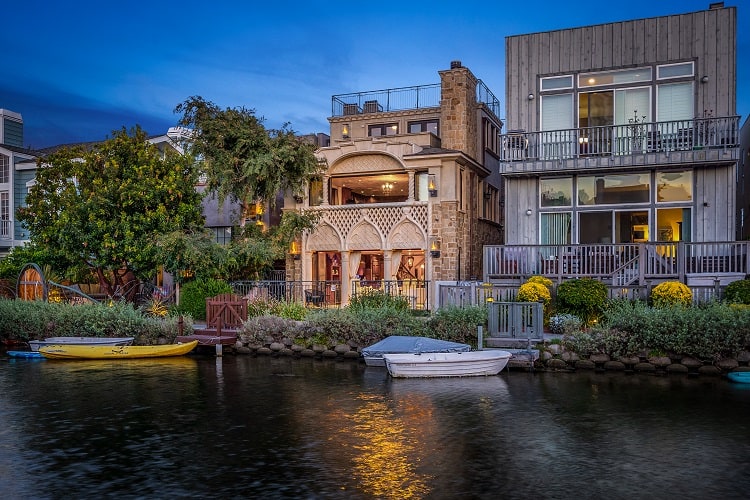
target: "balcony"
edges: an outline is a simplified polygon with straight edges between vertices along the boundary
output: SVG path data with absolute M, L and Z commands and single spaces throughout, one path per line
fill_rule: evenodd
M 622 125 L 591 127 L 539 132 L 511 131 L 501 136 L 501 150 L 502 174 L 525 174 L 564 170 L 585 170 L 659 164 L 678 164 L 734 161 L 738 159 L 740 116 L 729 116 L 662 122 L 639 122 Z

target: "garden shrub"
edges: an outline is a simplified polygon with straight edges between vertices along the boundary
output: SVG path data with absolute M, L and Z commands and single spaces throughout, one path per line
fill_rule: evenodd
M 536 283 L 540 284 L 544 286 L 549 290 L 551 290 L 554 284 L 553 281 L 546 277 L 538 275 L 534 275 L 527 279 L 525 283 Z
M 652 289 L 650 296 L 653 305 L 658 308 L 676 305 L 688 306 L 692 304 L 692 292 L 685 284 L 675 281 L 667 281 L 661 283 Z
M 581 330 L 582 322 L 580 318 L 572 314 L 566 313 L 560 313 L 550 317 L 548 323 L 551 333 L 558 335 L 564 335 L 573 333 Z
M 190 314 L 194 319 L 202 320 L 206 320 L 206 298 L 225 293 L 232 293 L 233 291 L 230 285 L 224 281 L 211 278 L 203 279 L 198 278 L 185 284 L 182 288 L 180 296 L 180 304 L 177 310 L 179 313 Z
M 429 336 L 438 339 L 470 344 L 475 347 L 477 346 L 477 326 L 481 325 L 486 327 L 488 311 L 486 307 L 476 306 L 459 307 L 457 306 L 448 306 L 438 309 L 436 312 L 429 320 L 426 326 Z
M 0 303 L 0 338 L 21 340 L 40 339 L 52 336 L 85 336 L 100 337 L 133 336 L 137 344 L 153 344 L 163 340 L 172 343 L 178 333 L 178 318 L 169 316 L 162 318 L 146 317 L 130 304 L 117 302 L 110 305 L 96 304 L 85 304 L 75 305 L 37 301 L 10 300 L 2 299 Z M 183 322 L 184 330 L 189 334 L 192 330 L 192 321 L 188 318 Z
M 730 303 L 741 304 L 750 304 L 750 279 L 742 279 L 729 283 L 726 288 L 724 294 L 724 299 Z
M 537 282 L 528 282 L 522 284 L 519 288 L 517 297 L 519 301 L 526 302 L 543 302 L 545 306 L 549 304 L 551 300 L 550 290 L 542 284 Z
M 581 318 L 585 325 L 590 325 L 597 321 L 605 307 L 607 302 L 607 287 L 599 281 L 589 278 L 582 278 L 565 281 L 558 286 L 557 293 L 557 307 L 560 312 L 573 314 Z
M 409 304 L 406 298 L 401 296 L 392 296 L 378 289 L 366 287 L 363 287 L 358 290 L 357 295 L 352 297 L 348 307 L 352 309 L 361 309 L 392 308 L 401 310 L 405 310 L 409 308 Z

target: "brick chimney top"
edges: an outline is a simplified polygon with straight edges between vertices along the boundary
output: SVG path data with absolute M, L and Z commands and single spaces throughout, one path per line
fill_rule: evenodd
M 461 68 L 462 66 L 462 64 L 460 60 L 453 60 L 452 62 L 451 60 L 450 67 L 452 69 Z

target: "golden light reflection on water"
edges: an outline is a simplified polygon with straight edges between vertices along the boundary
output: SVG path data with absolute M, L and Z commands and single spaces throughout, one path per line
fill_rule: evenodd
M 383 396 L 362 394 L 358 397 L 362 403 L 350 416 L 356 443 L 353 459 L 353 473 L 363 493 L 380 498 L 422 498 L 431 492 L 428 486 L 432 478 L 430 475 L 417 473 L 417 467 L 425 452 L 419 445 L 422 441 L 420 432 L 431 432 L 431 401 L 422 398 L 418 401 L 400 401 L 399 413 L 389 406 Z

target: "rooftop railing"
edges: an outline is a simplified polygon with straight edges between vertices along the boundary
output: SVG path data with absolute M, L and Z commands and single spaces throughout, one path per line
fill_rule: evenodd
M 420 109 L 440 106 L 441 88 L 440 83 L 420 86 L 397 88 L 373 91 L 336 95 L 332 96 L 332 116 L 344 116 L 360 114 Z
M 421 109 L 439 107 L 441 98 L 441 84 L 431 84 L 425 85 L 336 95 L 332 96 L 332 117 L 372 113 Z M 482 81 L 478 80 L 476 91 L 477 102 L 485 104 L 494 115 L 500 117 L 500 102 L 496 97 Z
M 651 153 L 721 148 L 733 148 L 739 146 L 739 116 L 730 116 L 659 122 L 637 122 L 624 125 L 617 125 L 531 132 L 521 130 L 509 131 L 501 136 L 502 149 L 501 161 L 524 161 L 557 160 L 586 157 Z

